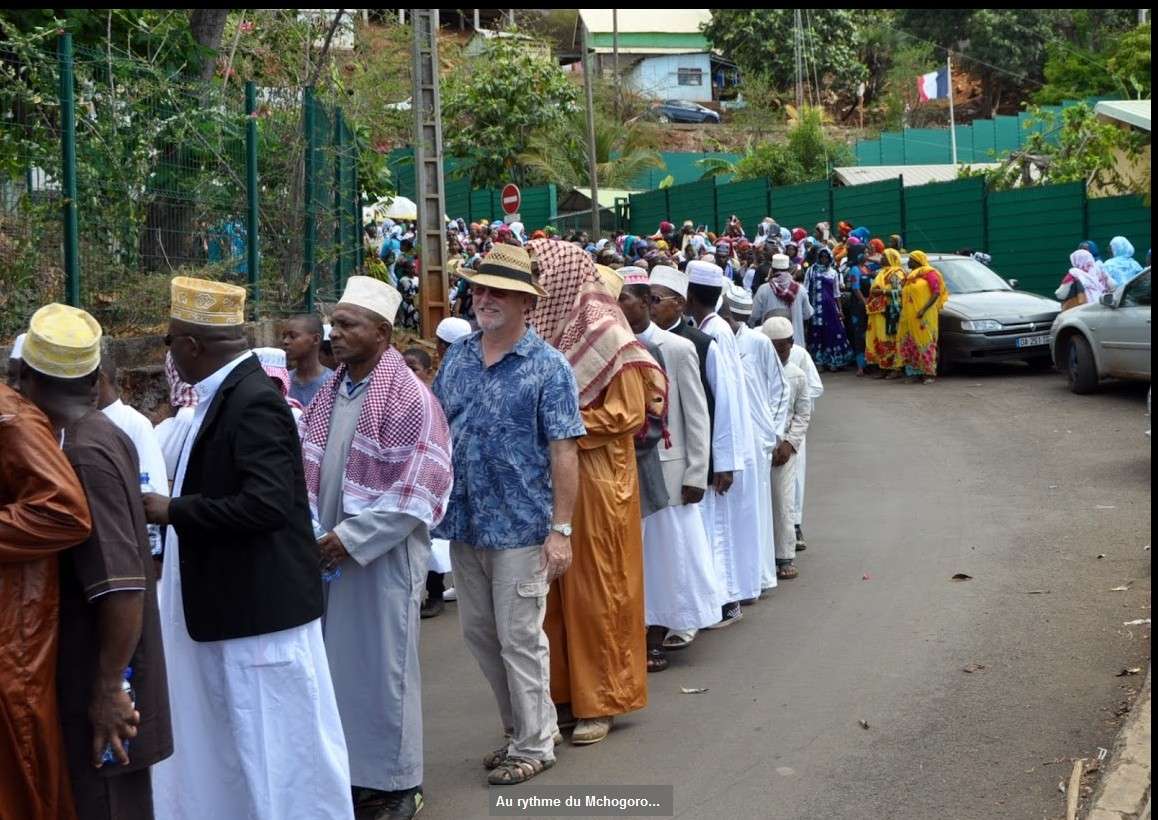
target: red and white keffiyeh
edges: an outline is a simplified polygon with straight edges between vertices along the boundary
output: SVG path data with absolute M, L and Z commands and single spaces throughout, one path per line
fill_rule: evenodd
M 166 352 L 164 366 L 166 378 L 169 386 L 169 396 L 170 404 L 174 407 L 195 407 L 198 401 L 196 392 L 193 386 L 183 381 L 178 372 L 170 352 Z
M 357 421 L 343 482 L 343 509 L 353 516 L 369 508 L 413 515 L 432 529 L 443 517 L 453 482 L 450 435 L 443 411 L 429 390 L 417 380 L 397 351 L 389 347 L 372 372 Z M 299 423 L 306 482 L 312 509 L 317 509 L 322 466 L 337 392 L 345 382 L 347 369 L 343 364 L 310 404 Z

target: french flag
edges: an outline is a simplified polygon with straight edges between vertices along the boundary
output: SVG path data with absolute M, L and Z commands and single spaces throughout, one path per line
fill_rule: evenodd
M 920 102 L 939 99 L 948 99 L 949 91 L 948 72 L 947 68 L 941 68 L 940 70 L 917 76 L 917 88 Z

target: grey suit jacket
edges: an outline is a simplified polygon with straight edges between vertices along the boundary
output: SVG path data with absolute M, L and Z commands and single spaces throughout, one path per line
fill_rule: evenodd
M 668 419 L 667 423 L 671 446 L 659 445 L 659 456 L 663 467 L 664 479 L 672 505 L 679 504 L 682 486 L 706 489 L 711 438 L 707 401 L 699 371 L 699 360 L 693 343 L 654 325 L 651 340 L 662 352 L 668 379 Z

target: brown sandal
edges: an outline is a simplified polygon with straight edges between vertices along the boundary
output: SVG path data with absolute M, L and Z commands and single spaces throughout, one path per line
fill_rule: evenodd
M 799 573 L 796 567 L 792 564 L 786 564 L 777 567 L 777 578 L 780 580 L 786 580 L 795 579 L 798 577 Z
M 669 662 L 663 650 L 658 648 L 652 648 L 647 650 L 647 673 L 654 673 L 666 670 L 669 666 Z
M 488 775 L 488 782 L 492 785 L 516 785 L 527 781 L 554 765 L 554 761 L 545 761 L 534 759 L 508 756 Z
M 497 768 L 508 758 L 508 746 L 504 746 L 487 754 L 483 758 L 483 765 L 489 771 Z

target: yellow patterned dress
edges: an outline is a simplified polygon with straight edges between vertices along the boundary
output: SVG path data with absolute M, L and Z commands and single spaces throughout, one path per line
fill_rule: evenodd
M 921 251 L 911 251 L 910 256 L 910 265 L 917 265 L 905 278 L 902 290 L 902 302 L 898 333 L 897 349 L 907 375 L 914 376 L 934 377 L 937 372 L 937 359 L 939 335 L 939 313 L 950 294 L 941 274 L 928 263 L 927 256 Z M 936 299 L 922 317 L 917 315 L 934 295 Z
M 901 266 L 900 254 L 894 249 L 890 248 L 884 251 L 886 263 L 874 279 L 866 306 L 868 317 L 865 352 L 867 362 L 885 370 L 894 370 L 902 367 L 897 352 L 897 338 L 902 302 L 902 286 L 905 279 L 905 273 Z

